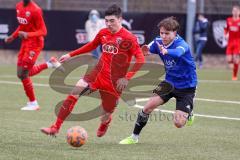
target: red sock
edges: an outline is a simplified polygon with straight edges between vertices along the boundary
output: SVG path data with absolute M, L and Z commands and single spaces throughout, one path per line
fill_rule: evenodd
M 59 129 L 61 126 L 63 122 L 71 112 L 73 109 L 78 99 L 71 95 L 69 95 L 64 101 L 62 106 L 61 107 L 57 117 L 57 119 L 55 123 L 56 127 Z
M 32 69 L 30 70 L 29 75 L 29 76 L 33 76 L 48 68 L 47 64 L 45 63 L 38 65 L 34 65 Z
M 107 125 L 110 124 L 111 120 L 112 122 L 112 115 L 113 114 L 109 115 L 109 117 L 106 121 L 102 121 L 101 124 Z
M 30 102 L 35 101 L 35 98 L 34 91 L 31 79 L 29 77 L 24 79 L 23 78 L 22 83 L 26 94 L 29 99 Z
M 233 77 L 237 77 L 238 73 L 239 64 L 235 63 L 234 62 L 233 73 Z

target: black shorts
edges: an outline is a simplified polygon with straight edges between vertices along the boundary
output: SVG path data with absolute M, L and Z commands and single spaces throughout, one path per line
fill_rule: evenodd
M 160 83 L 157 88 L 153 90 L 153 94 L 154 93 L 158 95 L 163 99 L 164 103 L 168 102 L 170 98 L 171 99 L 173 96 L 176 100 L 176 110 L 180 110 L 189 114 L 192 112 L 193 108 L 193 100 L 195 96 L 195 92 L 196 88 L 195 87 L 182 89 L 177 89 L 173 87 L 171 88 L 173 89 L 169 89 L 169 83 L 164 81 Z M 160 91 L 159 90 L 159 86 L 161 86 L 160 88 L 164 88 L 163 85 L 168 85 L 167 93 L 165 88 L 165 93 L 164 93 Z

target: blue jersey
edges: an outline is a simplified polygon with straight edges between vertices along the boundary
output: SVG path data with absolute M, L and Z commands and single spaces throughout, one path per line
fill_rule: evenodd
M 171 83 L 175 88 L 180 89 L 196 87 L 197 83 L 197 79 L 196 68 L 193 57 L 192 56 L 189 45 L 178 35 L 177 35 L 175 39 L 168 46 L 164 46 L 160 37 L 156 37 L 148 46 L 149 47 L 149 51 L 154 54 L 158 54 L 163 62 L 165 67 L 166 75 L 165 77 L 166 81 Z M 163 55 L 158 47 L 157 41 L 160 45 L 162 45 L 168 50 L 168 54 Z

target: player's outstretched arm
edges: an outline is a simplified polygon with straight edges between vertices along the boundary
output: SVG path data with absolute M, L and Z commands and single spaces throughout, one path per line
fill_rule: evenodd
M 60 57 L 59 61 L 62 63 L 68 60 L 72 57 L 82 54 L 86 53 L 91 51 L 97 47 L 97 45 L 91 42 L 90 42 L 85 45 L 71 52 Z
M 135 59 L 136 59 L 134 64 L 128 72 L 125 77 L 118 79 L 117 84 L 117 90 L 120 91 L 124 90 L 127 87 L 128 83 L 128 82 L 136 73 L 141 68 L 145 61 L 144 56 L 139 46 L 138 46 L 136 50 Z M 133 51 L 135 51 L 134 48 Z
M 62 55 L 59 60 L 60 62 L 61 63 L 62 63 L 70 59 L 72 57 L 68 54 L 64 54 L 66 55 Z
M 14 39 L 12 36 L 9 36 L 5 38 L 4 41 L 4 42 L 8 44 L 12 42 Z
M 98 46 L 96 46 L 91 42 L 88 43 L 81 47 L 69 53 L 70 57 L 72 57 L 82 54 L 89 52 L 96 48 Z
M 224 29 L 224 38 L 227 39 L 228 39 L 229 35 L 229 26 L 230 28 L 228 21 L 226 21 L 226 27 Z
M 167 49 L 162 45 L 161 45 L 157 42 L 158 47 L 162 54 L 165 55 L 167 54 L 173 57 L 177 58 L 181 56 L 185 53 L 185 48 L 181 46 L 176 47 L 178 48 L 172 49 Z
M 224 34 L 223 35 L 226 40 L 228 40 L 229 36 L 229 32 L 227 28 L 224 28 Z
M 158 46 L 159 49 L 163 55 L 168 54 L 168 50 L 166 48 L 165 49 L 163 45 L 161 45 L 157 42 L 156 42 Z
M 133 66 L 127 74 L 126 77 L 125 77 L 118 79 L 117 84 L 117 90 L 120 91 L 124 90 L 127 86 L 128 85 L 128 81 L 135 75 L 138 70 L 140 70 L 140 69 L 144 63 L 145 62 L 143 54 L 140 52 L 138 52 L 135 56 L 136 60 L 135 64 Z
M 20 25 L 12 34 L 4 39 L 4 42 L 8 44 L 15 40 L 18 36 L 20 28 Z
M 19 31 L 18 36 L 19 34 L 19 37 L 23 39 L 27 39 L 28 37 L 28 33 L 23 31 Z
M 77 49 L 69 53 L 70 57 L 73 57 L 77 55 L 86 53 L 91 51 L 97 48 L 98 46 L 99 44 L 100 46 L 100 34 L 98 33 L 94 39 L 94 40 Z
M 145 61 L 144 56 L 141 51 L 139 53 L 138 51 L 135 55 L 135 58 L 136 60 L 134 64 L 130 70 L 126 75 L 127 76 L 119 79 L 118 78 L 117 85 L 117 89 L 118 91 L 122 91 L 127 87 L 128 83 L 129 80 L 135 75 L 137 71 L 139 71 L 142 66 L 143 65 Z
M 138 71 L 139 71 L 142 66 L 145 62 L 145 59 L 143 54 L 139 48 L 139 53 L 138 51 L 135 55 L 135 62 L 131 69 L 129 70 L 126 76 L 126 77 L 128 80 L 132 78 L 136 73 Z

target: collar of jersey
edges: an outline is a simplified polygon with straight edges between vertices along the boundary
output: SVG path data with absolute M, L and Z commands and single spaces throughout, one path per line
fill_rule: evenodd
M 112 33 L 109 31 L 111 34 L 112 35 L 116 35 L 122 32 L 123 28 L 122 26 L 121 28 L 118 32 L 114 33 Z
M 178 38 L 178 34 L 172 41 L 173 42 L 171 42 L 167 45 L 162 45 L 166 48 L 169 48 L 174 42 L 174 41 L 178 40 L 179 36 Z

